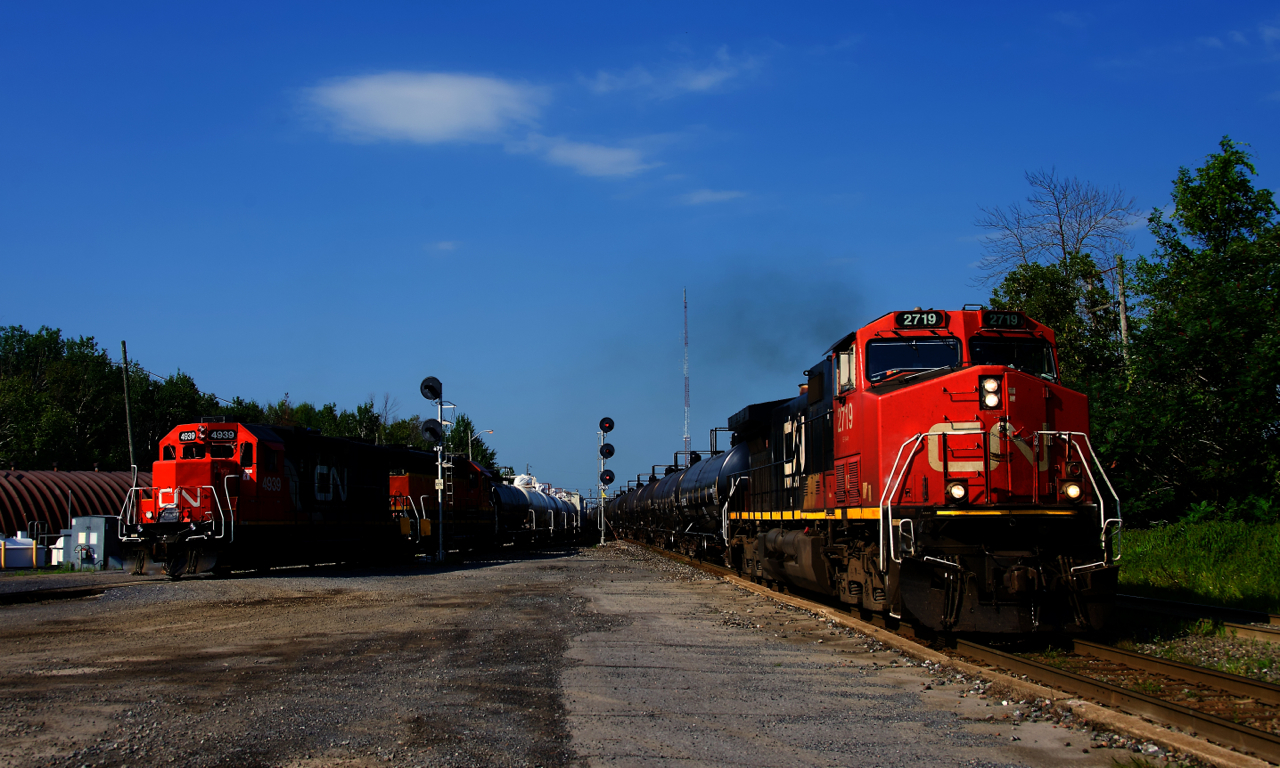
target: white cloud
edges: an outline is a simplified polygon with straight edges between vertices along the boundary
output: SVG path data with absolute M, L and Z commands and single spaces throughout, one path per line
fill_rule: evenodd
M 607 176 L 628 176 L 655 167 L 658 163 L 646 163 L 640 150 L 627 147 L 613 147 L 597 144 L 571 141 L 566 139 L 541 136 L 534 134 L 526 142 L 508 147 L 512 151 L 522 151 L 540 153 L 548 162 L 572 168 L 583 175 L 602 177 Z
M 1269 44 L 1275 42 L 1280 41 L 1280 27 L 1274 26 L 1261 26 L 1260 32 L 1263 42 Z
M 442 73 L 389 72 L 380 74 L 336 79 L 309 90 L 310 101 L 325 112 L 340 133 L 357 140 L 397 140 L 428 144 L 445 142 L 498 140 L 514 126 L 535 123 L 544 99 L 540 89 L 485 76 Z
M 601 94 L 627 90 L 643 90 L 658 98 L 670 98 L 681 94 L 711 92 L 723 89 L 731 81 L 753 72 L 761 66 L 761 60 L 755 57 L 731 55 L 725 46 L 717 51 L 713 62 L 700 66 L 689 66 L 669 67 L 657 76 L 644 67 L 637 66 L 621 73 L 612 73 L 600 70 L 593 79 L 580 79 L 593 92 Z
M 519 139 L 516 132 L 536 123 L 547 97 L 541 88 L 483 76 L 441 73 L 388 72 L 382 74 L 336 79 L 308 90 L 310 101 L 322 110 L 340 136 L 357 141 L 387 140 L 428 144 L 478 142 L 501 144 L 508 153 L 536 154 L 548 162 L 574 169 L 582 175 L 601 177 L 624 177 L 655 167 L 660 163 L 647 162 L 641 150 L 633 147 L 619 147 L 548 137 L 532 132 Z M 439 250 L 453 250 L 458 243 L 446 240 L 427 247 Z M 597 78 L 604 88 L 614 81 Z
M 1239 31 L 1231 31 L 1229 36 L 1233 42 L 1239 45 L 1248 45 L 1248 42 L 1245 36 Z
M 1199 37 L 1196 41 L 1199 45 L 1207 47 L 1218 48 L 1220 49 L 1225 47 L 1223 42 L 1218 37 Z
M 654 86 L 655 78 L 646 70 L 642 67 L 637 66 L 621 74 L 614 74 L 600 70 L 594 78 L 589 80 L 584 78 L 580 79 L 589 89 L 596 93 L 601 94 L 624 90 Z
M 682 195 L 679 199 L 684 205 L 700 205 L 725 201 L 745 197 L 746 193 L 742 191 L 732 190 L 718 190 L 702 189 Z
M 439 241 L 428 246 L 429 248 L 433 248 L 437 250 L 450 251 L 456 250 L 459 244 L 459 241 Z

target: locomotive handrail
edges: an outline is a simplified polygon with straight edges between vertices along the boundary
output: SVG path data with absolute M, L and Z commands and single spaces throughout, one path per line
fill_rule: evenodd
M 722 535 L 727 547 L 730 542 L 730 527 L 728 515 L 728 507 L 735 491 L 739 483 L 744 477 L 744 473 L 738 473 L 734 477 L 722 508 Z
M 901 444 L 889 477 L 890 482 L 883 485 L 880 503 L 881 519 L 879 565 L 881 571 L 886 573 L 889 559 L 900 564 L 902 557 L 894 554 L 891 535 L 893 523 L 892 508 L 892 500 L 896 495 L 909 466 L 911 457 L 915 455 L 916 448 L 928 437 L 939 436 L 945 441 L 946 435 L 985 434 L 985 430 L 966 429 L 920 433 L 908 438 Z M 911 442 L 915 442 L 906 462 L 901 461 L 903 451 Z M 946 453 L 944 444 L 943 448 L 944 476 L 946 471 Z M 901 472 L 898 471 L 901 462 Z
M 1090 485 L 1094 488 L 1099 510 L 1100 532 L 1100 544 L 1104 558 L 1100 562 L 1073 567 L 1072 572 L 1091 570 L 1111 565 L 1120 560 L 1120 555 L 1111 556 L 1107 550 L 1107 531 L 1114 525 L 1119 532 L 1123 525 L 1119 497 L 1105 472 L 1101 462 L 1086 433 L 1073 431 L 1043 430 L 1035 434 L 1063 439 L 1068 445 L 1068 450 L 1072 445 L 1083 456 L 1084 452 L 1074 438 L 1079 437 L 1083 439 L 1089 455 L 1110 492 L 1116 507 L 1115 517 L 1107 517 L 1105 502 L 1088 461 L 1083 462 L 1084 468 L 1089 477 Z
M 137 512 L 136 496 L 140 491 L 151 491 L 158 511 L 160 506 L 160 493 L 167 490 L 174 495 L 175 502 L 172 506 L 176 506 L 177 492 L 185 488 L 208 489 L 216 507 L 217 518 L 212 530 L 216 531 L 218 527 L 217 523 L 221 523 L 221 532 L 212 537 L 216 539 L 227 538 L 227 543 L 234 542 L 234 509 L 224 511 L 213 484 L 189 486 L 176 486 L 172 488 L 161 488 L 157 486 L 142 487 L 134 486 L 127 493 L 118 521 L 118 530 L 117 534 L 121 541 L 134 542 L 142 542 L 141 536 L 122 536 L 125 526 L 136 523 L 135 518 L 129 515 L 130 508 L 135 516 Z M 224 477 L 224 487 L 231 476 Z M 228 507 L 230 507 L 229 488 L 228 491 Z M 215 510 L 211 509 L 209 513 L 212 517 Z M 206 538 L 205 536 L 189 538 Z M 231 522 L 228 527 L 228 518 Z
M 231 496 L 229 488 L 229 480 L 234 476 L 229 474 L 224 477 L 224 490 L 228 503 L 228 516 L 230 520 L 230 531 L 227 543 L 234 543 L 235 531 L 235 509 L 231 503 Z M 221 505 L 217 498 L 216 493 L 213 493 L 215 502 L 219 504 L 219 510 L 221 513 Z M 224 520 L 224 534 L 228 533 L 225 521 Z M 242 475 L 235 475 L 236 479 L 241 479 Z

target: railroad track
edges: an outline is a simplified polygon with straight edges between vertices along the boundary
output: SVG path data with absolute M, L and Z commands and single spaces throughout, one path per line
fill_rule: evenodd
M 1173 601 L 1127 595 L 1118 595 L 1116 601 L 1117 608 L 1140 611 L 1179 618 L 1208 619 L 1220 622 L 1229 635 L 1243 639 L 1252 639 L 1280 643 L 1280 615 L 1248 610 Z
M 1205 738 L 1274 763 L 1280 762 L 1280 686 L 1082 640 L 1075 641 L 1072 654 L 1040 660 L 957 639 L 955 651 L 959 654 L 1065 692 L 1196 733 Z
M 1003 670 L 1073 697 L 1093 701 L 1135 715 L 1188 731 L 1209 740 L 1272 763 L 1280 763 L 1280 686 L 1082 640 L 1075 641 L 1071 654 L 1040 654 L 1043 661 L 963 640 L 954 640 L 953 654 L 979 662 L 991 671 Z M 731 581 L 745 581 L 730 569 L 631 540 L 627 542 Z M 809 603 L 815 611 L 840 613 L 855 623 L 863 621 L 846 609 L 788 594 L 787 601 L 793 604 Z M 883 620 L 872 623 L 914 641 L 916 634 L 910 626 L 886 627 Z

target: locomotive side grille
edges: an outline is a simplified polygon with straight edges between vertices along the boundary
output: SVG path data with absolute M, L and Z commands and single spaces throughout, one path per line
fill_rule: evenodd
M 846 503 L 846 482 L 845 471 L 846 465 L 843 463 L 836 465 L 835 491 L 836 505 L 842 505 Z
M 848 462 L 846 472 L 847 503 L 850 505 L 862 505 L 862 498 L 860 480 L 860 460 L 853 460 Z

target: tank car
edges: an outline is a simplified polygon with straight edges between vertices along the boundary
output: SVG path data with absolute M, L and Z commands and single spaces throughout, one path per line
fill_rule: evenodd
M 702 544 L 752 580 L 824 594 L 861 609 L 886 613 L 943 632 L 1010 634 L 1089 630 L 1102 626 L 1114 597 L 1118 569 L 1115 538 L 1121 524 L 1119 501 L 1089 440 L 1088 398 L 1061 385 L 1053 330 L 1020 313 L 968 308 L 962 311 L 916 310 L 889 313 L 840 339 L 807 371 L 798 397 L 747 406 L 728 419 L 734 452 L 746 457 L 745 468 L 728 457 L 718 471 L 695 462 L 656 482 L 646 498 L 638 488 L 611 500 L 609 511 L 625 530 L 689 547 L 688 534 L 703 534 Z M 688 494 L 715 474 L 716 494 Z M 718 521 L 719 536 L 705 536 Z

